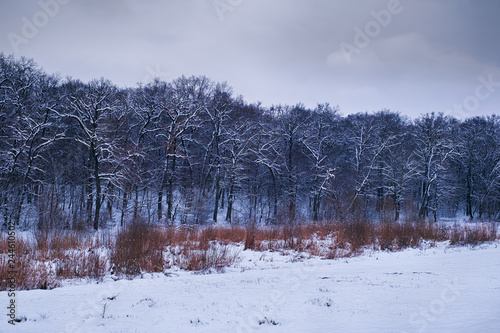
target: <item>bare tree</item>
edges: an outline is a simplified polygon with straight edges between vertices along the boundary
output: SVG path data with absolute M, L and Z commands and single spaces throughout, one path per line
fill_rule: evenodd
M 431 113 L 423 116 L 415 121 L 413 138 L 416 144 L 416 148 L 415 153 L 419 166 L 421 184 L 419 194 L 419 217 L 426 218 L 431 211 L 435 220 L 437 219 L 439 178 L 446 166 L 446 161 L 456 152 L 456 146 L 451 139 L 451 126 L 450 119 L 442 114 L 437 114 Z
M 394 220 L 399 221 L 402 210 L 402 205 L 405 199 L 405 194 L 409 196 L 408 192 L 411 191 L 412 185 L 419 175 L 418 164 L 415 160 L 413 153 L 415 147 L 411 135 L 411 123 L 406 119 L 394 113 L 384 112 L 379 120 L 383 123 L 384 130 L 380 133 L 384 138 L 380 139 L 383 141 L 388 138 L 393 138 L 392 142 L 383 153 L 381 157 L 381 179 L 379 181 L 381 185 L 386 192 L 384 196 L 384 205 L 386 197 L 390 199 L 389 204 L 390 208 L 394 210 Z
M 338 121 L 336 113 L 339 109 L 333 109 L 327 104 L 320 105 L 314 111 L 309 126 L 307 126 L 301 139 L 301 143 L 306 149 L 306 154 L 311 159 L 312 165 L 311 171 L 312 173 L 312 179 L 310 189 L 312 196 L 312 202 L 313 220 L 317 222 L 320 218 L 321 203 L 325 194 L 330 190 L 329 183 L 335 178 L 336 166 L 332 160 L 331 149 L 333 143 L 336 139 L 332 130 L 332 126 Z
M 243 121 L 242 123 L 238 123 L 231 126 L 226 130 L 226 136 L 222 144 L 225 148 L 226 152 L 222 158 L 222 162 L 226 171 L 226 177 L 224 187 L 227 188 L 227 202 L 226 221 L 231 223 L 233 219 L 233 204 L 235 200 L 235 194 L 237 190 L 242 188 L 247 176 L 245 168 L 245 163 L 249 156 L 250 152 L 249 147 L 256 135 L 255 130 L 255 126 L 249 121 Z
M 89 214 L 88 218 L 93 220 L 93 228 L 98 231 L 99 225 L 101 208 L 104 200 L 105 192 L 103 188 L 103 182 L 107 182 L 110 187 L 118 185 L 115 181 L 122 176 L 120 168 L 119 154 L 121 135 L 116 135 L 120 120 L 120 113 L 117 96 L 119 90 L 107 80 L 99 79 L 78 87 L 72 94 L 67 96 L 69 109 L 66 113 L 59 115 L 71 118 L 80 128 L 79 134 L 75 137 L 76 141 L 84 146 L 87 150 L 88 156 L 87 165 L 91 171 L 89 178 L 93 180 L 94 190 L 88 193 L 89 209 Z M 92 197 L 94 198 L 96 208 L 92 209 Z
M 304 161 L 307 160 L 301 142 L 303 138 L 305 128 L 309 122 L 312 114 L 301 104 L 293 106 L 279 106 L 272 110 L 276 115 L 278 127 L 278 134 L 282 141 L 280 149 L 283 160 L 284 175 L 286 175 L 285 192 L 287 196 L 287 200 L 288 218 L 290 222 L 296 220 L 297 206 L 297 198 L 300 185 L 299 178 L 301 178 L 305 165 Z
M 460 127 L 460 137 L 457 155 L 461 165 L 463 184 L 465 195 L 465 213 L 471 220 L 476 216 L 482 218 L 485 213 L 491 218 L 495 218 L 495 207 L 498 207 L 499 202 L 498 197 L 498 190 L 500 183 L 500 158 L 498 153 L 500 148 L 499 131 L 500 127 L 500 123 L 496 116 L 486 118 L 484 117 L 475 117 L 464 121 Z
M 4 223 L 9 219 L 19 224 L 24 201 L 32 202 L 32 198 L 39 194 L 32 191 L 40 186 L 44 176 L 43 159 L 43 150 L 56 140 L 58 131 L 50 112 L 55 102 L 53 98 L 51 89 L 57 85 L 57 79 L 44 74 L 32 60 L 24 58 L 16 61 L 12 57 L 2 59 L 0 80 L 2 89 L 1 118 L 3 118 L 2 135 L 3 142 L 2 147 L 3 162 L 0 167 L 3 181 L 7 190 L 3 198 Z M 8 199 L 15 203 L 14 207 L 8 204 Z
M 231 88 L 225 83 L 220 84 L 216 84 L 213 89 L 210 102 L 205 109 L 205 113 L 207 117 L 207 124 L 209 125 L 210 141 L 206 148 L 205 161 L 204 165 L 209 167 L 205 170 L 213 176 L 214 197 L 213 222 L 217 223 L 220 202 L 223 198 L 222 194 L 223 188 L 221 185 L 224 177 L 223 157 L 225 148 L 224 143 L 227 136 L 227 124 L 234 107 L 234 101 L 231 95 L 232 93 Z

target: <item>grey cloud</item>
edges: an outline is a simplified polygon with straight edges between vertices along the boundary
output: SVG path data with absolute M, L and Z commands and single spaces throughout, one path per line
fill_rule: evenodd
M 416 117 L 419 113 L 444 110 L 457 101 L 463 100 L 477 84 L 477 77 L 486 73 L 498 74 L 498 44 L 495 40 L 500 24 L 496 18 L 500 4 L 494 1 L 450 0 L 400 0 L 403 10 L 392 19 L 351 62 L 347 62 L 340 48 L 342 42 L 353 44 L 356 26 L 363 30 L 367 23 L 374 20 L 372 12 L 387 9 L 392 0 L 329 1 L 325 0 L 249 0 L 233 1 L 231 10 L 224 12 L 222 22 L 212 0 L 126 1 L 70 0 L 33 39 L 20 47 L 20 55 L 32 57 L 47 70 L 87 80 L 103 76 L 122 86 L 132 86 L 148 77 L 150 70 L 159 68 L 170 79 L 183 74 L 206 75 L 217 81 L 227 81 L 250 102 L 262 101 L 266 104 L 303 102 L 310 106 L 325 101 L 340 106 L 344 113 L 391 108 Z M 4 1 L 0 2 L 0 52 L 13 53 L 7 35 L 11 31 L 20 33 L 23 17 L 30 18 L 40 7 L 38 1 Z M 476 109 L 474 113 L 490 113 L 495 111 L 499 97 L 494 94 Z

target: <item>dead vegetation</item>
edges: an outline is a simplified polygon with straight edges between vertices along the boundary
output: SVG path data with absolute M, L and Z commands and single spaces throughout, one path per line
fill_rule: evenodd
M 448 241 L 450 245 L 473 246 L 498 239 L 497 231 L 492 224 L 445 227 L 427 223 L 381 223 L 377 224 L 361 222 L 345 223 L 302 223 L 271 226 L 257 226 L 250 224 L 245 228 L 240 226 L 226 227 L 160 226 L 137 222 L 121 229 L 115 236 L 108 232 L 93 233 L 78 231 L 36 231 L 30 238 L 25 235 L 16 238 L 15 286 L 18 290 L 29 289 L 50 289 L 60 286 L 65 279 L 78 279 L 101 280 L 108 274 L 117 278 L 131 278 L 145 273 L 162 272 L 173 268 L 203 272 L 221 271 L 237 262 L 241 250 L 297 252 L 327 259 L 332 259 L 357 255 L 367 249 L 391 251 L 420 247 L 424 241 L 431 245 L 437 242 Z M 8 260 L 8 243 L 6 235 L 2 234 L 0 238 L 0 290 L 8 290 L 13 276 Z

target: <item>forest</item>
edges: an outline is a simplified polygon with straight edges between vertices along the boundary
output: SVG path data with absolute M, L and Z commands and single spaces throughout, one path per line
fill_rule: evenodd
M 122 88 L 103 78 L 86 83 L 76 79 L 48 74 L 31 59 L 0 54 L 0 217 L 4 227 L 12 223 L 22 229 L 97 229 L 116 224 L 124 225 L 135 220 L 154 223 L 203 225 L 216 223 L 272 225 L 303 221 L 435 221 L 441 218 L 467 217 L 472 220 L 500 220 L 500 122 L 497 116 L 482 116 L 460 119 L 425 109 L 418 118 L 413 119 L 389 110 L 342 115 L 339 107 L 323 103 L 311 109 L 301 104 L 265 106 L 245 102 L 226 82 L 215 82 L 203 76 L 182 77 L 166 82 L 156 79 L 133 88 Z

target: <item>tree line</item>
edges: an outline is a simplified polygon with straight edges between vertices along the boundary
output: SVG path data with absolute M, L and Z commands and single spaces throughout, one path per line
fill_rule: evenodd
M 159 80 L 129 88 L 120 88 L 104 78 L 87 82 L 47 74 L 31 59 L 0 55 L 0 213 L 4 226 L 11 222 L 23 227 L 52 228 L 98 228 L 111 222 L 123 224 L 138 219 L 153 222 L 199 224 L 223 222 L 274 224 L 301 220 L 305 221 L 352 220 L 375 221 L 422 220 L 465 215 L 471 219 L 500 219 L 500 122 L 497 116 L 479 116 L 461 120 L 439 113 L 426 113 L 414 120 L 388 110 L 342 115 L 338 108 L 325 103 L 310 109 L 301 104 L 266 107 L 247 103 L 226 83 L 214 82 L 205 77 L 180 77 L 169 82 Z

